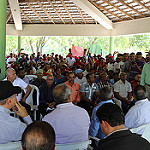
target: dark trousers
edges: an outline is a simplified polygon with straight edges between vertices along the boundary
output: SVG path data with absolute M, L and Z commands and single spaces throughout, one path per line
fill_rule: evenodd
M 29 115 L 31 114 L 31 109 L 30 105 L 24 102 L 20 101 L 19 102 L 20 104 L 25 107 Z
M 38 107 L 39 112 L 41 113 L 43 117 L 49 113 L 53 111 L 51 110 L 47 110 L 48 106 L 46 103 L 40 103 Z
M 86 111 L 87 109 L 87 111 L 90 117 L 92 115 L 92 111 L 95 106 L 92 104 L 84 100 L 81 100 L 77 105 L 80 107 L 84 108 Z
M 124 115 L 126 115 L 129 109 L 133 106 L 134 106 L 135 102 L 136 101 L 133 101 L 129 104 L 123 101 L 122 102 L 122 107 Z

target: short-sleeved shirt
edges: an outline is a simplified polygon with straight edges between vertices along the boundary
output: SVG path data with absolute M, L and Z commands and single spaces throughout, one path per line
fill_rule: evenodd
M 90 86 L 88 82 L 83 84 L 82 85 L 80 89 L 80 92 L 84 92 L 85 93 L 85 97 L 89 99 L 89 100 L 93 100 L 92 99 L 94 92 L 98 92 L 98 90 L 99 92 L 98 87 L 96 83 L 92 83 L 92 86 Z
M 17 77 L 16 78 L 13 82 L 14 87 L 15 86 L 18 86 L 22 88 L 24 91 L 25 89 L 28 85 L 28 84 L 21 79 L 22 78 Z M 21 94 L 18 94 L 17 99 L 17 101 L 20 101 L 21 99 Z
M 132 65 L 130 73 L 130 81 L 134 80 L 135 76 L 141 72 L 137 69 L 137 67 L 133 65 Z M 137 66 L 138 65 L 140 69 L 142 69 L 145 63 L 146 62 L 142 60 L 139 62 L 137 62 Z
M 79 84 L 74 82 L 73 86 L 70 86 L 69 81 L 65 82 L 65 84 L 70 88 L 72 95 L 72 101 L 73 103 L 80 102 L 80 85 Z
M 125 84 L 120 80 L 118 81 L 114 84 L 114 92 L 118 92 L 121 97 L 126 98 L 128 96 L 128 92 L 131 92 L 132 91 L 131 84 L 127 81 L 125 81 Z
M 73 66 L 73 65 L 75 61 L 75 59 L 73 57 L 72 59 L 69 57 L 67 57 L 67 62 L 69 66 Z
M 24 90 L 25 92 L 25 88 L 29 85 L 27 83 L 17 76 L 15 80 L 14 80 L 12 84 L 14 85 L 12 86 L 18 86 Z M 20 101 L 21 99 L 21 93 L 16 96 L 17 97 L 17 101 Z M 8 79 L 6 78 L 3 80 L 6 81 Z

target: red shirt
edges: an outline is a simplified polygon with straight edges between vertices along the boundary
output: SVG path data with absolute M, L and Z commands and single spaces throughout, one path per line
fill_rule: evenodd
M 69 81 L 65 82 L 65 84 L 70 88 L 72 95 L 72 102 L 75 104 L 79 102 L 80 102 L 80 85 L 79 84 L 74 82 L 73 86 L 72 87 L 69 83 Z

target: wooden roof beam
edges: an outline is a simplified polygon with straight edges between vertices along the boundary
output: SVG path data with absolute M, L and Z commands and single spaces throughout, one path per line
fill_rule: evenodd
M 84 18 L 80 8 L 77 6 L 78 9 L 83 20 L 86 25 L 86 22 Z
M 17 30 L 22 30 L 22 24 L 20 12 L 20 9 L 18 0 L 7 0 L 9 1 L 9 5 L 13 16 L 14 22 L 16 29 Z
M 73 23 L 74 25 L 75 23 L 73 19 L 72 16 L 69 11 L 64 1 L 62 0 L 61 1 L 66 10 L 69 15 L 70 18 Z
M 20 10 L 21 12 L 26 18 L 31 24 L 32 22 L 29 18 L 24 12 L 21 8 Z
M 103 7 L 99 5 L 98 5 L 92 1 L 90 0 L 89 0 L 94 6 L 101 9 L 105 11 L 113 16 L 114 16 L 120 20 L 123 21 L 123 19 L 110 11 Z
M 41 17 L 35 10 L 27 1 L 26 3 L 28 6 L 35 14 L 41 21 L 43 23 L 45 23 L 43 19 Z
M 12 13 L 10 13 L 8 18 L 6 22 L 6 25 L 10 19 L 12 15 Z
M 127 4 L 122 0 L 117 0 L 124 5 L 125 6 L 126 6 L 138 14 L 142 17 L 146 17 L 144 15 L 132 7 Z
M 65 25 L 65 22 L 59 13 L 50 0 L 47 0 L 50 4 L 57 14 L 58 16 Z
M 118 10 L 127 16 L 131 19 L 133 20 L 134 18 L 130 15 L 122 10 L 118 7 L 114 5 L 106 0 L 102 0 L 109 5 L 114 7 L 114 8 Z
M 54 20 L 52 18 L 46 10 L 40 1 L 37 1 L 38 3 L 44 11 L 45 13 L 48 17 L 53 23 L 54 24 L 55 24 Z
M 113 29 L 112 21 L 110 20 L 100 11 L 87 0 L 70 0 L 73 2 L 83 10 L 94 19 L 104 27 L 104 28 L 109 29 Z
M 134 1 L 144 8 L 145 9 L 150 12 L 150 9 L 138 0 L 132 0 Z

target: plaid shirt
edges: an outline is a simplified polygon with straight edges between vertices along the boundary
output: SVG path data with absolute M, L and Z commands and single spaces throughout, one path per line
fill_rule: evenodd
M 113 87 L 111 83 L 107 81 L 107 83 L 105 83 L 101 81 L 97 83 L 98 87 L 99 90 L 104 87 L 106 86 L 111 88 L 112 90 L 113 88 Z

